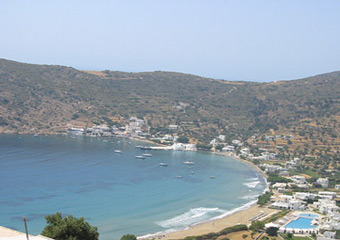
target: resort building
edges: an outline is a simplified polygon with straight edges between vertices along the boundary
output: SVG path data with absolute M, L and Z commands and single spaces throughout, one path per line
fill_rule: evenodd
M 323 234 L 323 236 L 317 237 L 317 240 L 331 240 L 335 239 L 336 233 L 336 232 L 325 231 Z
M 320 191 L 319 193 L 318 191 L 318 196 L 322 199 L 331 199 L 331 200 L 336 198 L 337 194 L 336 192 L 324 191 Z
M 325 214 L 338 213 L 336 212 L 340 209 L 337 205 L 336 207 L 336 202 L 334 200 L 326 199 L 319 199 L 318 202 L 314 202 L 313 205 L 313 207 L 318 209 L 320 213 Z

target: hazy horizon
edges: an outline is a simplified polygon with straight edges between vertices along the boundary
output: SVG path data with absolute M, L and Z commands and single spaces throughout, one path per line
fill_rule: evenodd
M 2 31 L 0 42 L 0 58 L 35 64 L 48 64 L 68 66 L 81 70 L 105 70 L 129 72 L 165 71 L 187 73 L 215 79 L 264 82 L 297 79 L 340 70 L 340 31 L 340 2 L 335 0 L 319 1 L 313 0 L 291 1 L 223 1 L 219 0 L 209 1 L 194 0 L 183 1 L 173 0 L 159 1 L 151 0 L 135 1 L 63 1 L 13 1 L 5 0 L 0 3 L 0 24 Z

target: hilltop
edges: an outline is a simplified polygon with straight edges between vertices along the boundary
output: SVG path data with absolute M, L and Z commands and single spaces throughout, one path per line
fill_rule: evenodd
M 179 134 L 201 142 L 208 142 L 213 137 L 219 134 L 225 134 L 229 140 L 235 138 L 246 140 L 255 134 L 258 142 L 263 134 L 291 134 L 303 137 L 300 148 L 312 142 L 317 145 L 324 146 L 328 152 L 338 151 L 340 127 L 340 72 L 334 72 L 296 80 L 265 83 L 249 82 L 237 82 L 211 79 L 188 74 L 161 71 L 151 72 L 131 73 L 105 70 L 101 72 L 83 71 L 64 66 L 27 64 L 0 59 L 0 133 L 59 133 L 64 132 L 67 126 L 76 125 L 83 126 L 104 123 L 111 125 L 118 124 L 128 117 L 135 116 L 144 119 L 150 129 L 150 134 L 154 135 L 167 133 L 169 124 L 176 124 L 180 126 Z M 313 151 L 309 146 L 307 153 Z M 322 140 L 315 139 L 322 136 Z

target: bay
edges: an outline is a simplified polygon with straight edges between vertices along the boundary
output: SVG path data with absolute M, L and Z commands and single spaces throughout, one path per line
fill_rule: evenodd
M 118 239 L 123 235 L 129 233 L 138 235 L 182 229 L 188 226 L 226 214 L 233 209 L 238 208 L 254 200 L 266 187 L 264 178 L 250 166 L 232 158 L 213 154 L 198 152 L 166 151 L 147 151 L 153 156 L 137 160 L 135 156 L 147 153 L 134 146 L 147 144 L 123 138 L 106 138 L 102 139 L 83 137 L 57 136 L 0 135 L 0 225 L 24 232 L 22 216 L 27 216 L 30 234 L 39 234 L 45 226 L 45 215 L 60 212 L 65 216 L 71 214 L 78 218 L 84 216 L 89 223 L 98 227 L 101 240 Z M 166 162 L 169 167 L 160 167 L 160 162 Z M 184 161 L 194 161 L 194 165 L 183 164 Z M 122 150 L 121 154 L 115 153 L 114 150 Z

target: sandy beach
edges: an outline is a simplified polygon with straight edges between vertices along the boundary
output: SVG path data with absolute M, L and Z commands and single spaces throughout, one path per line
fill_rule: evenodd
M 224 229 L 224 228 L 233 226 L 239 224 L 250 224 L 253 217 L 262 213 L 262 217 L 258 220 L 264 219 L 278 211 L 274 209 L 270 209 L 255 204 L 246 209 L 237 211 L 220 219 L 217 219 L 212 221 L 206 222 L 192 226 L 185 230 L 182 230 L 166 234 L 158 235 L 154 235 L 150 237 L 146 238 L 138 238 L 141 239 L 156 239 L 169 240 L 182 239 L 189 236 L 197 236 L 213 232 L 218 232 Z M 249 161 L 243 160 L 236 156 L 231 156 L 228 154 L 220 152 L 210 152 L 217 154 L 229 157 L 231 157 L 247 164 L 258 171 L 265 179 L 268 176 L 256 165 Z
M 268 216 L 277 212 L 277 210 L 263 207 L 259 207 L 258 205 L 254 205 L 248 209 L 236 212 L 223 218 L 208 222 L 203 223 L 193 226 L 186 230 L 179 231 L 167 234 L 160 236 L 153 236 L 153 238 L 165 240 L 176 239 L 182 239 L 188 236 L 197 236 L 213 232 L 217 232 L 227 227 L 233 226 L 237 224 L 249 224 L 251 223 L 250 219 L 255 216 L 262 213 L 265 214 L 264 218 L 268 217 Z

